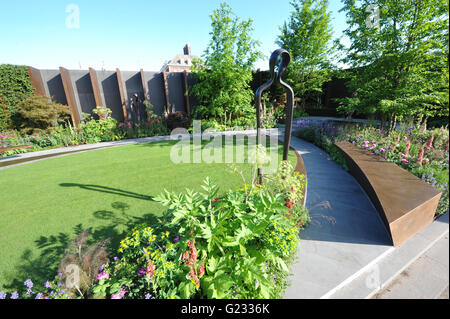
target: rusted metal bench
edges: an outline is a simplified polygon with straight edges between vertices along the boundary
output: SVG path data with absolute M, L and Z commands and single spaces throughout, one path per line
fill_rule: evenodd
M 2 153 L 13 150 L 21 149 L 32 148 L 33 145 L 22 145 L 18 146 L 15 146 L 3 148 L 0 148 L 0 153 Z
M 389 232 L 394 246 L 399 246 L 415 234 L 432 222 L 441 196 L 440 192 L 430 185 L 409 172 L 393 163 L 387 161 L 380 157 L 370 153 L 348 142 L 339 142 L 335 144 L 340 150 L 346 159 L 350 172 L 364 189 L 379 213 Z

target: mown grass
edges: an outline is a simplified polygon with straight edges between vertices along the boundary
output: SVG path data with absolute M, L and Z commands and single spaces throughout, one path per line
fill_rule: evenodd
M 0 291 L 14 291 L 22 287 L 25 279 L 32 278 L 36 285 L 40 285 L 55 275 L 59 261 L 69 241 L 83 229 L 91 228 L 93 242 L 108 237 L 112 240 L 111 247 L 115 248 L 122 237 L 134 226 L 141 223 L 152 224 L 158 222 L 158 217 L 162 215 L 165 208 L 151 199 L 166 189 L 172 191 L 182 192 L 187 188 L 199 190 L 202 181 L 209 176 L 220 185 L 221 191 L 241 187 L 242 181 L 241 177 L 231 172 L 227 164 L 188 163 L 175 164 L 170 161 L 170 150 L 175 141 L 164 142 L 132 145 L 98 150 L 45 160 L 0 170 Z M 250 174 L 250 163 L 236 164 L 248 180 Z M 289 160 L 295 167 L 296 157 L 291 150 Z M 282 144 L 277 149 L 281 160 Z

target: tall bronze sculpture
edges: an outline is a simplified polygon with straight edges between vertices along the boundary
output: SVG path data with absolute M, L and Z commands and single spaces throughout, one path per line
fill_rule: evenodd
M 275 82 L 287 89 L 286 121 L 285 126 L 285 131 L 283 155 L 283 160 L 287 160 L 289 151 L 292 128 L 294 97 L 294 93 L 291 87 L 282 80 L 281 76 L 286 69 L 290 61 L 290 55 L 285 49 L 276 49 L 271 55 L 269 62 L 270 67 L 271 79 L 258 88 L 255 95 L 255 99 L 257 120 L 257 145 L 261 145 L 261 100 L 263 91 L 267 89 Z M 262 184 L 262 177 L 263 175 L 262 168 L 258 168 L 258 173 L 259 183 Z

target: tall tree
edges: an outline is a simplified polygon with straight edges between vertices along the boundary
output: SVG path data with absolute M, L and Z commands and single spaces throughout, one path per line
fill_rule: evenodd
M 407 116 L 423 121 L 432 116 L 448 116 L 448 89 L 449 85 L 448 62 L 449 47 L 448 40 L 448 0 L 406 0 L 402 1 L 392 0 L 343 0 L 349 27 L 344 33 L 352 40 L 344 61 L 354 68 L 348 87 L 354 92 L 353 97 L 342 100 L 340 109 L 344 111 L 380 115 L 382 119 L 390 119 L 392 129 L 396 121 Z
M 242 116 L 247 117 L 254 113 L 254 108 L 250 105 L 254 97 L 249 85 L 252 78 L 252 66 L 261 55 L 257 49 L 259 42 L 251 39 L 252 25 L 252 19 L 241 21 L 233 12 L 228 4 L 222 3 L 219 9 L 215 10 L 211 16 L 211 25 L 212 29 L 210 33 L 211 38 L 208 46 L 203 55 L 204 59 L 194 61 L 193 71 L 199 81 L 193 88 L 193 92 L 201 103 L 196 112 L 203 118 L 213 118 L 218 120 L 223 124 L 230 123 L 234 119 Z
M 309 102 L 316 100 L 321 95 L 323 83 L 331 79 L 331 74 L 330 69 L 331 65 L 330 60 L 334 47 L 331 42 L 332 36 L 332 31 L 330 25 L 330 13 L 327 12 L 328 6 L 328 0 L 296 0 L 291 2 L 293 9 L 289 19 L 280 29 L 281 33 L 276 41 L 277 44 L 288 51 L 291 55 L 292 61 L 287 70 L 286 75 L 287 82 L 292 86 L 297 97 L 300 97 L 303 107 Z

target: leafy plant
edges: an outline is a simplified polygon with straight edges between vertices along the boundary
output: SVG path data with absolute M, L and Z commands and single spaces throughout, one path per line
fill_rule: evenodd
M 100 120 L 105 120 L 112 114 L 112 110 L 109 109 L 102 106 L 96 106 L 93 110 L 92 112 L 98 116 Z
M 37 133 L 50 132 L 58 123 L 63 122 L 68 119 L 70 115 L 68 106 L 56 103 L 50 101 L 48 97 L 42 96 L 31 96 L 18 103 L 17 112 L 21 120 L 20 129 L 21 133 Z
M 259 43 L 251 39 L 252 20 L 241 21 L 232 11 L 231 7 L 227 3 L 222 3 L 219 9 L 215 10 L 211 16 L 212 22 L 211 40 L 203 56 L 204 60 L 194 59 L 192 70 L 198 81 L 194 86 L 192 91 L 201 103 L 196 109 L 196 115 L 203 119 L 215 119 L 221 124 L 230 124 L 234 118 L 254 116 L 254 108 L 250 105 L 254 97 L 249 85 L 252 78 L 251 68 L 261 55 L 256 49 Z
M 19 103 L 24 99 L 33 95 L 33 88 L 31 84 L 26 66 L 21 66 L 5 64 L 1 64 L 0 69 L 0 131 L 3 131 L 9 129 L 18 128 L 20 124 L 20 118 L 17 117 L 18 107 Z
M 286 81 L 292 86 L 296 96 L 300 98 L 301 107 L 305 107 L 309 103 L 315 102 L 322 93 L 322 88 L 323 84 L 331 79 L 331 67 L 330 58 L 336 48 L 331 44 L 332 34 L 330 23 L 331 18 L 328 10 L 328 0 L 296 0 L 291 2 L 293 9 L 288 21 L 280 29 L 281 33 L 276 42 L 280 46 L 291 54 L 291 62 L 286 71 Z
M 167 115 L 166 122 L 168 130 L 171 131 L 174 129 L 179 128 L 189 128 L 190 122 L 188 116 L 183 112 L 178 111 L 176 112 L 170 113 Z
M 344 33 L 351 40 L 351 46 L 345 49 L 346 56 L 342 61 L 352 66 L 348 88 L 354 93 L 352 97 L 341 100 L 340 110 L 347 113 L 376 114 L 384 121 L 390 120 L 390 131 L 394 129 L 396 122 L 409 116 L 425 123 L 429 117 L 440 116 L 448 116 L 449 104 L 448 95 L 449 83 L 448 60 L 449 49 L 448 28 L 448 1 L 439 0 L 407 1 L 384 0 L 370 1 L 345 0 L 343 9 L 346 13 L 348 26 Z M 371 21 L 370 7 L 379 9 L 379 16 L 375 17 L 376 21 Z

